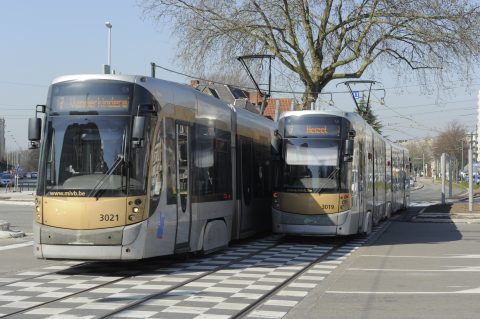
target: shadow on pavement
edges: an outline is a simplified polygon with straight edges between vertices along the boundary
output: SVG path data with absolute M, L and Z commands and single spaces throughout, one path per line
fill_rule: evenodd
M 392 220 L 392 224 L 389 226 L 388 231 L 384 233 L 375 241 L 370 245 L 394 245 L 417 244 L 434 244 L 442 242 L 448 242 L 462 240 L 462 234 L 458 229 L 456 223 L 452 219 L 450 213 L 444 211 L 450 209 L 453 203 L 445 204 L 441 211 L 436 210 L 436 205 L 411 207 L 407 210 L 401 212 Z M 432 214 L 424 213 L 431 210 Z

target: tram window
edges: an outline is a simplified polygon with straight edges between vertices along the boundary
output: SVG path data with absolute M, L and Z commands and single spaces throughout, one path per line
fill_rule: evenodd
M 289 140 L 286 147 L 285 161 L 290 165 L 317 165 L 336 166 L 338 161 L 338 141 L 322 140 L 318 141 L 314 140 L 309 143 L 305 142 L 298 144 L 300 142 Z
M 152 173 L 150 189 L 152 197 L 158 197 L 161 193 L 163 165 L 162 164 L 163 140 L 163 126 L 161 121 L 159 127 L 156 137 L 155 144 L 153 149 L 152 164 Z
M 167 182 L 167 204 L 169 205 L 177 203 L 176 192 L 176 172 L 175 149 L 175 125 L 173 119 L 165 119 L 165 132 L 166 136 L 165 147 L 166 156 Z
M 213 201 L 230 199 L 232 190 L 231 183 L 232 179 L 231 174 L 231 169 L 230 132 L 212 128 L 204 125 L 197 124 L 195 127 L 195 139 L 193 157 L 193 202 L 200 202 Z
M 129 174 L 130 176 L 129 195 L 140 195 L 145 193 L 148 186 L 146 182 L 147 181 L 148 167 L 148 162 L 150 150 L 150 147 L 143 147 L 139 148 L 134 148 L 132 151 L 132 159 L 133 165 L 130 166 L 130 170 Z M 145 137 L 144 145 L 150 145 L 151 141 L 153 137 L 153 131 L 155 127 L 156 123 L 156 118 L 152 117 L 147 117 L 145 123 L 144 135 Z

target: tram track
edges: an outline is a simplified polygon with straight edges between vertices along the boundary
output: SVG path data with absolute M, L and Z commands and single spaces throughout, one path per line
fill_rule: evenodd
M 229 317 L 238 318 L 249 317 L 271 298 L 306 274 L 315 275 L 320 271 L 313 270 L 316 266 L 331 259 L 344 246 L 356 241 L 355 237 L 339 238 L 296 238 L 269 236 L 234 245 L 216 254 L 179 262 L 168 260 L 157 261 L 145 268 L 124 269 L 111 273 L 93 268 L 87 274 L 105 277 L 103 282 L 94 284 L 93 277 L 78 286 L 86 285 L 86 288 L 25 307 L 17 310 L 6 309 L 1 297 L 15 296 L 15 292 L 1 294 L 9 285 L 0 286 L 0 318 L 39 318 L 38 314 L 48 314 L 69 304 L 72 309 L 64 314 L 75 316 L 75 308 L 83 309 L 89 304 L 99 306 L 92 314 L 92 318 L 119 318 L 129 311 L 144 311 L 154 309 L 167 312 L 175 310 L 175 306 L 167 306 L 173 303 L 172 298 L 178 299 L 180 305 L 185 304 L 191 300 L 195 302 L 205 301 L 202 306 L 214 299 L 235 309 L 228 313 Z M 76 278 L 83 278 L 86 273 L 81 271 L 82 265 L 73 266 L 74 273 L 72 278 L 64 280 L 75 282 Z M 54 281 L 36 285 L 33 290 L 42 291 L 43 286 L 47 291 Z M 29 280 L 12 282 L 27 287 Z M 78 300 L 84 300 L 85 305 L 77 305 Z M 200 307 L 190 307 L 196 312 Z M 35 281 L 42 276 L 32 277 Z M 181 310 L 189 307 L 180 306 Z M 61 291 L 68 290 L 65 286 Z M 217 306 L 212 304 L 212 309 Z
M 264 303 L 268 299 L 287 286 L 309 270 L 316 264 L 321 261 L 325 259 L 341 247 L 351 239 L 342 239 L 342 241 L 333 247 L 326 253 L 320 256 L 315 260 L 297 272 L 291 277 L 286 280 L 264 295 L 255 302 L 251 304 L 247 307 L 243 309 L 237 314 L 232 318 L 244 318 L 256 308 Z
M 28 273 L 32 273 L 32 271 L 27 271 L 14 276 L 16 276 L 20 278 L 16 279 L 9 281 L 5 280 L 5 281 L 0 282 L 0 289 L 5 286 L 13 284 L 27 280 L 32 280 L 44 277 L 45 276 L 57 274 L 59 271 L 57 268 L 57 270 L 46 272 L 41 272 L 40 274 L 27 276 L 21 276 L 21 274 Z M 71 270 L 76 268 L 83 267 L 88 263 L 93 263 L 91 262 L 80 262 L 79 264 L 70 266 L 65 266 L 65 269 Z
M 166 271 L 176 264 L 186 264 L 184 263 L 176 263 L 171 260 L 162 260 L 150 266 L 148 270 L 139 270 L 131 274 L 127 276 L 121 276 L 122 269 L 119 272 L 119 278 L 112 280 L 72 293 L 60 298 L 54 298 L 48 301 L 5 314 L 0 310 L 0 318 L 13 318 L 17 315 L 21 315 L 33 310 L 49 305 L 56 302 L 61 302 L 70 298 L 93 291 L 100 288 L 115 284 L 130 278 L 134 278 L 143 275 L 151 274 L 154 270 Z M 68 268 L 68 272 L 74 271 L 73 276 L 78 275 L 87 275 L 91 273 L 81 268 L 87 265 L 93 265 L 91 272 L 96 272 L 102 274 L 98 270 L 106 264 L 111 265 L 122 265 L 119 263 L 88 262 Z M 65 270 L 58 272 L 50 272 L 39 275 L 12 281 L 4 284 L 0 288 L 27 282 L 31 280 L 36 280 L 57 275 L 61 275 Z M 193 278 L 175 285 L 170 288 L 144 299 L 143 302 L 156 296 L 160 295 L 206 276 L 224 267 L 221 265 L 216 269 L 197 276 Z M 274 244 L 262 249 L 253 252 L 245 256 L 233 260 L 226 265 L 226 267 L 232 264 L 239 262 L 244 259 L 248 258 L 260 252 L 276 245 L 275 240 Z M 206 255 L 206 259 L 222 258 L 222 252 L 212 257 Z M 229 248 L 226 251 L 238 249 L 237 245 Z M 109 273 L 104 276 L 113 277 L 117 274 Z M 239 247 L 246 246 L 249 242 L 239 245 Z M 128 307 L 132 307 L 139 302 L 134 302 Z M 112 312 L 112 314 L 122 311 L 122 308 L 118 311 Z M 136 263 L 144 263 L 145 259 Z M 278 236 L 269 236 L 274 238 Z M 281 241 L 280 237 L 277 241 Z M 98 318 L 103 318 L 103 315 Z
M 0 288 L 27 282 L 44 278 L 48 278 L 65 275 L 73 276 L 77 275 L 80 276 L 91 275 L 94 273 L 102 273 L 98 270 L 109 266 L 105 265 L 113 263 L 95 262 L 92 261 L 73 266 L 65 270 L 48 272 L 41 275 L 33 276 L 13 281 L 1 286 Z M 0 318 L 5 318 L 24 313 L 34 309 L 40 307 L 56 302 L 58 302 L 99 288 L 119 282 L 135 275 L 131 275 L 129 276 L 116 276 L 120 277 L 114 280 L 108 281 L 98 285 L 72 293 L 63 297 L 50 300 L 35 306 L 27 307 L 17 311 L 11 312 L 5 315 L 0 314 Z M 108 274 L 108 276 L 114 277 L 116 274 Z M 92 266 L 90 267 L 92 268 L 86 269 L 83 268 Z M 138 273 L 145 272 L 139 270 Z

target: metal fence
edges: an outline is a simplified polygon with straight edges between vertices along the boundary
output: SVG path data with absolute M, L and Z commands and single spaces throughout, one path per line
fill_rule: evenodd
M 24 191 L 35 190 L 37 185 L 37 181 L 35 180 L 19 180 L 17 187 L 17 190 L 20 191 Z
M 34 191 L 36 188 L 37 184 L 37 180 L 25 180 L 19 179 L 16 185 L 10 186 L 11 185 L 6 186 L 2 186 L 1 191 L 1 192 L 14 191 L 30 191 L 30 190 Z

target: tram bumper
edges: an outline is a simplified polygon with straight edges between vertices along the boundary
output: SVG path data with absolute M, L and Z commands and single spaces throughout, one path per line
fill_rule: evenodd
M 44 225 L 34 222 L 33 226 L 34 252 L 35 257 L 41 259 L 60 259 L 83 260 L 137 260 L 143 258 L 144 254 L 146 231 L 147 222 L 146 221 L 136 224 L 106 229 L 88 230 L 79 230 L 63 229 Z
M 359 218 L 359 213 L 349 210 L 343 212 L 331 214 L 297 214 L 285 212 L 272 208 L 273 232 L 277 233 L 295 235 L 325 236 L 346 235 L 356 234 L 358 232 Z

